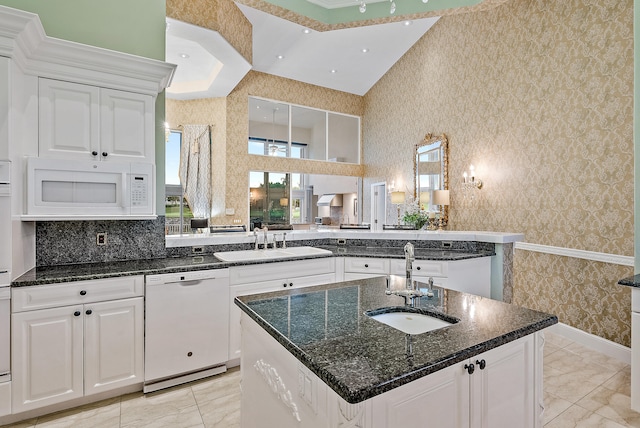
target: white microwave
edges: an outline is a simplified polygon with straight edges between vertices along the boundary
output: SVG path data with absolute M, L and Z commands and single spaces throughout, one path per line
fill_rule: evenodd
M 26 212 L 22 220 L 66 220 L 89 219 L 146 219 L 155 218 L 154 165 L 146 163 L 84 161 L 30 157 L 26 159 L 27 175 L 27 191 Z

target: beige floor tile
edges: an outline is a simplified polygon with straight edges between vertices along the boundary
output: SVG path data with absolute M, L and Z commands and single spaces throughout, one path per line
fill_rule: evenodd
M 227 395 L 203 404 L 199 404 L 199 408 L 204 424 L 206 428 L 228 428 L 240 426 L 240 391 L 236 393 Z
M 589 410 L 607 418 L 615 421 L 619 423 L 635 427 L 640 427 L 640 414 L 630 409 L 630 396 L 611 390 L 601 386 L 579 401 L 577 404 Z
M 179 422 L 181 427 L 198 426 L 203 424 L 199 414 L 195 399 L 190 387 L 182 385 L 182 386 L 145 395 L 139 394 L 130 394 L 122 397 L 121 404 L 121 427 L 152 426 L 174 426 L 172 425 L 157 425 L 167 423 L 171 424 Z
M 607 388 L 628 396 L 632 395 L 631 394 L 631 369 L 629 365 L 626 368 L 620 371 L 610 379 L 602 385 Z
M 604 417 L 576 405 L 574 405 L 544 426 L 546 428 L 623 428 L 626 427 Z
M 544 359 L 544 370 L 553 369 L 565 374 L 569 374 L 579 379 L 585 379 L 592 383 L 599 385 L 611 379 L 624 365 L 619 368 L 614 368 L 599 364 L 589 360 L 589 357 L 583 357 L 573 352 L 567 350 L 564 348 L 555 352 Z
M 545 347 L 548 345 L 552 345 L 559 348 L 563 348 L 568 345 L 574 343 L 572 340 L 568 339 L 563 336 L 553 333 L 545 331 Z
M 544 374 L 543 387 L 544 391 L 554 396 L 570 402 L 575 403 L 596 389 L 601 384 L 593 381 L 578 372 L 568 373 L 564 373 L 556 369 L 544 367 Z
M 215 376 L 206 380 L 193 383 L 191 386 L 194 396 L 198 405 L 221 398 L 229 394 L 238 393 L 240 392 L 240 373 L 239 369 L 235 369 L 228 372 L 223 375 Z
M 545 408 L 544 413 L 544 424 L 548 423 L 574 404 L 572 402 L 568 401 L 549 393 L 545 389 L 544 396 L 544 404 Z
M 200 413 L 196 404 L 171 411 L 160 411 L 149 414 L 138 412 L 136 418 L 129 418 L 125 423 L 124 419 L 120 427 L 125 428 L 199 428 L 204 428 L 204 424 Z
M 584 362 L 596 364 L 620 371 L 629 365 L 616 359 L 576 343 L 572 343 L 563 348 L 563 349 L 578 355 Z
M 110 399 L 51 414 L 38 418 L 36 428 L 63 428 L 67 427 L 90 428 L 94 427 L 101 428 L 118 428 L 120 425 L 120 397 Z

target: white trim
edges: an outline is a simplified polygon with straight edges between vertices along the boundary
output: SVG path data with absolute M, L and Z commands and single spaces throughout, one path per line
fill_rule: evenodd
M 626 256 L 575 249 L 522 242 L 515 242 L 515 248 L 524 250 L 556 255 L 582 259 L 606 263 L 634 267 L 634 257 L 630 256 Z
M 573 327 L 563 323 L 559 323 L 549 328 L 551 332 L 557 334 L 573 341 L 581 345 L 596 351 L 627 364 L 631 364 L 631 348 L 627 347 Z

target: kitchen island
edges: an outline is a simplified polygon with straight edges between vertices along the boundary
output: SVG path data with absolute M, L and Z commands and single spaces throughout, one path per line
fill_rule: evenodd
M 422 297 L 416 304 L 417 309 L 455 323 L 446 327 L 420 334 L 408 334 L 373 319 L 365 313 L 376 309 L 404 306 L 404 298 L 386 294 L 387 281 L 385 276 L 294 290 L 239 297 L 234 301 L 242 310 L 242 426 L 317 427 L 421 427 L 425 426 L 446 427 L 541 427 L 542 407 L 542 363 L 543 329 L 557 323 L 557 317 L 492 300 L 437 287 L 432 298 Z M 405 287 L 404 277 L 391 276 L 390 289 L 396 290 Z

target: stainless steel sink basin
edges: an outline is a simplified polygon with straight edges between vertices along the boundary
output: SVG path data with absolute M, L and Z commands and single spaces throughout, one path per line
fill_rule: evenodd
M 214 256 L 223 261 L 230 261 L 228 262 L 239 261 L 266 260 L 307 256 L 331 254 L 331 251 L 313 247 L 306 246 L 304 247 L 291 247 L 284 249 L 277 249 L 247 250 L 218 252 L 214 253 Z
M 419 309 L 398 307 L 386 308 L 365 312 L 366 315 L 375 320 L 408 334 L 419 334 L 439 329 L 455 324 L 458 320 L 454 318 L 445 316 L 437 317 Z

